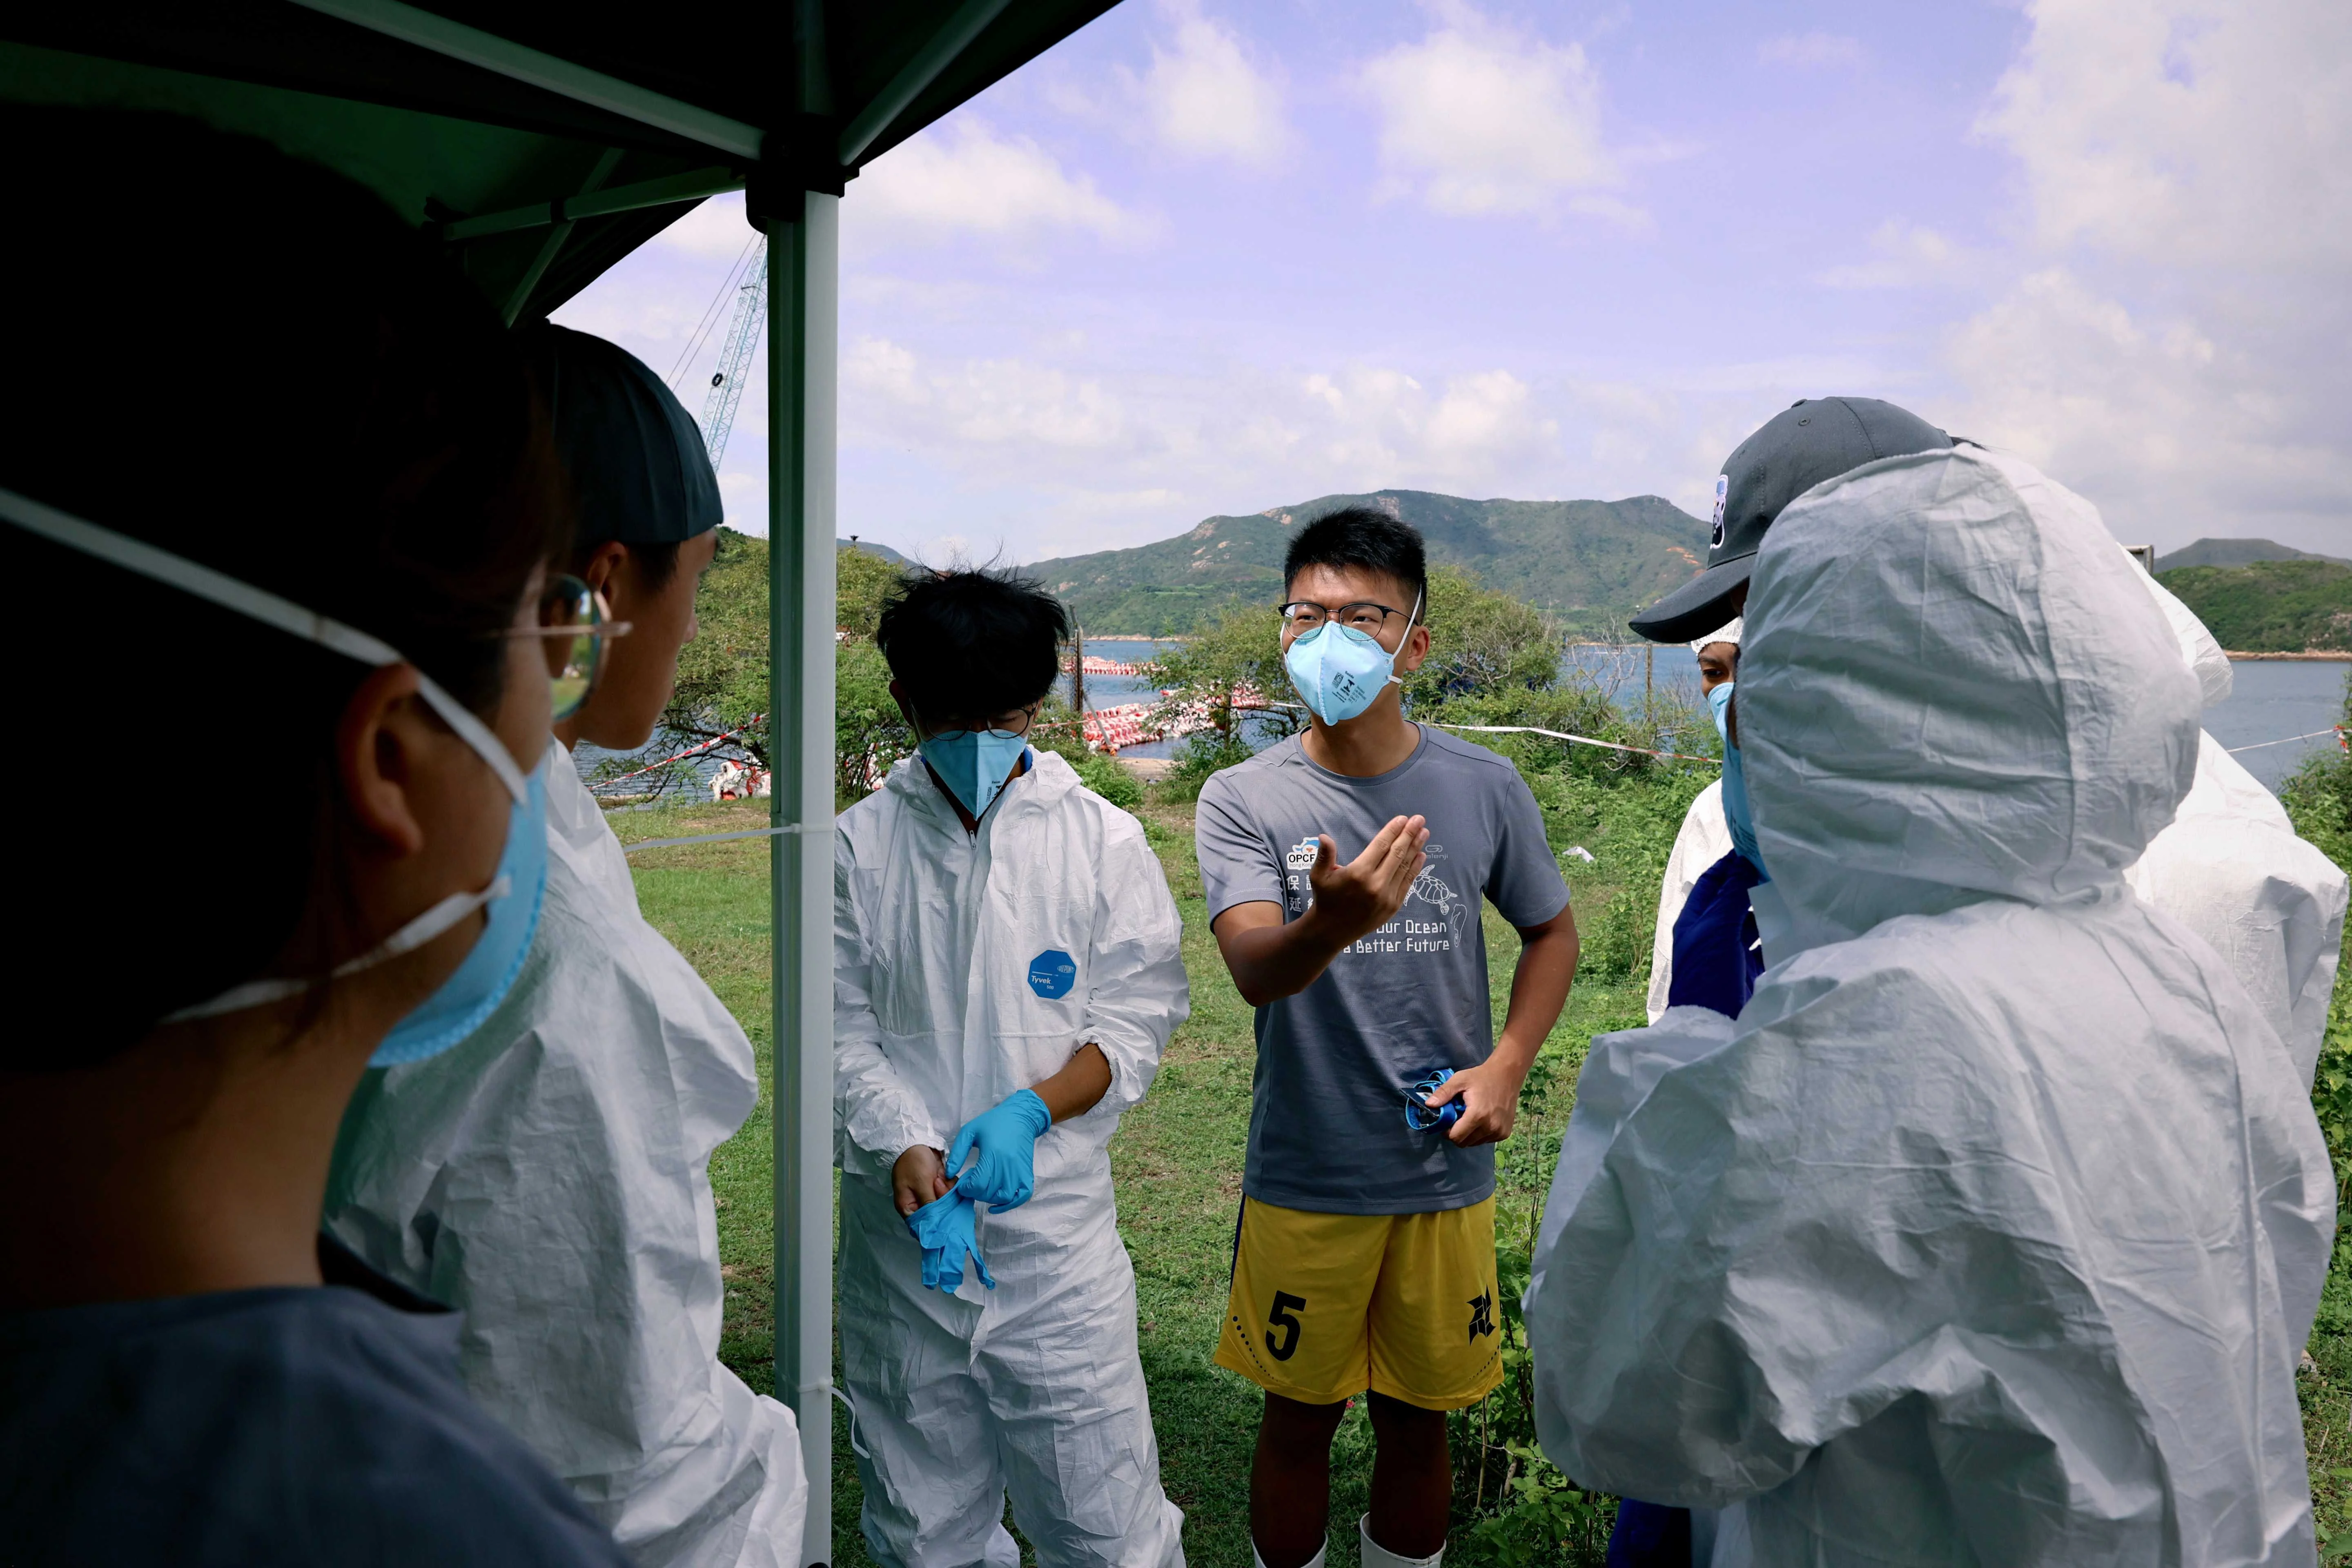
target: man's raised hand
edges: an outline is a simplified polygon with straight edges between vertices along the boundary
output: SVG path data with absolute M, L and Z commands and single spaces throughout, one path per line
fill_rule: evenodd
M 1314 909 L 1345 946 L 1379 928 L 1396 915 L 1427 860 L 1423 849 L 1429 837 L 1423 816 L 1394 817 L 1379 831 L 1360 856 L 1345 865 L 1339 864 L 1335 842 L 1328 835 L 1318 835 L 1318 856 L 1308 875 L 1315 899 Z

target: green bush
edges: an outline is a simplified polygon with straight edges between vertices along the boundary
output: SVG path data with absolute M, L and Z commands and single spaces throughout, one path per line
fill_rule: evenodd
M 2339 1213 L 2352 1192 L 2352 962 L 2341 962 L 2313 1088 L 2314 1109 L 2328 1147 L 2336 1180 Z M 2352 874 L 2352 756 L 2337 750 L 2321 752 L 2309 758 L 2282 789 L 2282 800 L 2301 836 Z M 2336 1336 L 2352 1335 L 2352 1227 L 2341 1228 L 2318 1316 L 2317 1333 Z M 2343 721 L 2352 726 L 2352 677 L 2347 677 Z M 2352 961 L 2352 947 L 2344 957 Z
M 1111 758 L 1098 753 L 1087 753 L 1083 760 L 1074 765 L 1083 784 L 1095 794 L 1112 805 L 1129 811 L 1141 805 L 1145 795 L 1142 787 L 1133 775 Z

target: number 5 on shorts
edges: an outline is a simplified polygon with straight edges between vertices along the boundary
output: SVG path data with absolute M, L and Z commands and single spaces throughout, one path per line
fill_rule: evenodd
M 1267 1349 L 1276 1361 L 1287 1362 L 1295 1354 L 1302 1325 L 1298 1319 L 1291 1314 L 1293 1310 L 1303 1310 L 1307 1302 L 1302 1298 L 1277 1289 L 1269 1316 L 1269 1323 L 1284 1330 L 1284 1336 L 1278 1345 L 1271 1329 L 1264 1335 Z

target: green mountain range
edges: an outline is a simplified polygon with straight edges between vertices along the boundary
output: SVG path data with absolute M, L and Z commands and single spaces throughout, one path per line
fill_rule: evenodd
M 1454 564 L 1552 615 L 1571 635 L 1628 640 L 1624 619 L 1699 570 L 1707 546 L 1708 525 L 1655 495 L 1605 501 L 1475 500 L 1418 490 L 1389 489 L 1360 495 L 1331 495 L 1250 515 L 1210 517 L 1181 536 L 1144 546 L 1031 563 L 1026 569 L 1066 602 L 1090 637 L 1171 635 L 1192 630 L 1208 614 L 1238 598 L 1276 603 L 1282 585 L 1280 564 L 1289 537 L 1301 525 L 1334 510 L 1356 504 L 1377 506 L 1422 531 L 1433 564 Z

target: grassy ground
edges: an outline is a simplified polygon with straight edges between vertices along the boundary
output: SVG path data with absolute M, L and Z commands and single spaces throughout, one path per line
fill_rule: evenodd
M 1210 1363 L 1221 1321 L 1242 1166 L 1253 1056 L 1249 1013 L 1228 984 L 1207 931 L 1187 807 L 1148 806 L 1142 812 L 1184 916 L 1193 1016 L 1171 1045 L 1154 1090 L 1124 1121 L 1111 1150 L 1124 1234 L 1138 1273 L 1140 1341 L 1168 1491 L 1187 1512 L 1186 1554 L 1198 1568 L 1247 1568 L 1246 1470 L 1260 1398 L 1254 1387 Z M 632 858 L 644 911 L 701 972 L 747 1028 L 760 1055 L 761 1108 L 712 1160 L 728 1300 L 720 1355 L 756 1390 L 772 1388 L 772 1031 L 769 977 L 768 845 L 758 840 L 649 851 Z M 1456 1418 L 1457 1513 L 1465 1527 L 1475 1501 L 1489 1510 L 1507 1485 L 1551 1527 L 1531 1538 L 1576 1544 L 1526 1550 L 1527 1537 L 1458 1531 L 1447 1555 L 1452 1563 L 1596 1562 L 1608 1512 L 1570 1493 L 1545 1495 L 1542 1468 L 1531 1475 L 1504 1445 L 1525 1442 L 1508 1384 L 1487 1406 Z M 1581 978 L 1531 1080 L 1518 1132 L 1501 1151 L 1499 1220 L 1508 1296 L 1514 1244 L 1524 1247 L 1572 1101 L 1574 1074 L 1592 1033 L 1639 1024 L 1643 1015 L 1637 984 L 1598 984 Z M 2352 1547 L 2352 1249 L 2339 1249 L 2329 1302 L 2301 1384 L 2315 1505 L 2333 1563 Z M 1370 1434 L 1360 1410 L 1342 1429 L 1335 1459 L 1331 1564 L 1352 1568 L 1358 1560 L 1350 1521 L 1364 1509 Z M 618 814 L 612 819 L 624 842 L 764 825 L 765 802 Z M 856 1524 L 860 1493 L 843 1422 L 835 1421 L 835 1563 L 856 1568 L 869 1564 Z M 1517 938 L 1487 914 L 1498 1020 Z M 1580 910 L 1596 909 L 1606 885 L 1589 883 L 1579 869 Z

